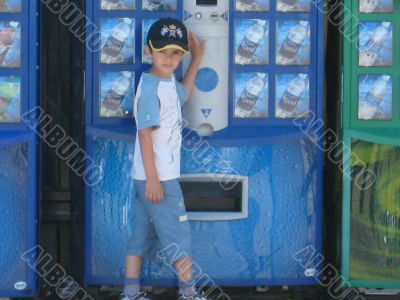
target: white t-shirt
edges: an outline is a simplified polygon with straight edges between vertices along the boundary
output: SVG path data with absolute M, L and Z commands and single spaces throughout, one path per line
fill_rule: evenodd
M 182 123 L 181 107 L 186 99 L 187 92 L 183 85 L 175 80 L 174 76 L 167 78 L 158 77 L 150 73 L 143 73 L 139 83 L 134 102 L 134 113 L 137 130 L 153 127 L 152 135 L 153 147 L 155 164 L 159 180 L 162 181 L 174 179 L 180 177 L 180 157 L 182 134 L 181 135 Z M 146 176 L 144 168 L 139 140 L 137 131 L 135 144 L 133 165 L 131 174 L 134 179 L 141 180 L 146 180 Z

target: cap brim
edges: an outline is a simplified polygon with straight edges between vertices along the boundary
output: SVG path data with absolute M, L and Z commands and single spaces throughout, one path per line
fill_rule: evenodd
M 151 41 L 150 39 L 149 44 L 151 49 L 155 51 L 160 51 L 166 49 L 177 49 L 182 51 L 187 54 L 189 53 L 189 51 L 188 46 L 183 43 L 178 42 L 180 41 L 173 40 L 167 41 L 169 40 L 157 41 Z

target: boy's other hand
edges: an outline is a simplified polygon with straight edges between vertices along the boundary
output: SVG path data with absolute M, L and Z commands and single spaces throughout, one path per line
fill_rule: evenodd
M 160 182 L 157 178 L 148 178 L 146 181 L 146 185 L 145 196 L 147 200 L 151 202 L 156 203 L 160 202 L 163 198 L 164 197 L 163 188 Z
M 202 39 L 200 41 L 192 31 L 189 31 L 189 49 L 192 56 L 192 59 L 195 60 L 201 61 L 205 53 L 206 40 Z

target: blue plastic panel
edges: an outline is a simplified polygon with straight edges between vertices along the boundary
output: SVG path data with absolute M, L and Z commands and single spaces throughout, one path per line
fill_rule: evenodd
M 34 241 L 37 236 L 35 227 L 31 225 L 36 216 L 35 197 L 32 192 L 32 188 L 34 180 L 35 164 L 31 161 L 34 156 L 33 148 L 33 142 L 1 147 L 0 148 L 0 155 L 2 158 L 0 162 L 0 169 L 3 170 L 0 174 L 0 208 L 1 214 L 0 221 L 2 245 L 0 249 L 0 296 L 30 296 L 34 294 L 36 287 L 34 272 L 20 256 L 34 246 Z M 24 289 L 17 289 L 22 286 L 27 285 Z
M 213 148 L 207 155 L 196 158 L 191 151 L 182 151 L 182 174 L 203 173 L 223 173 L 232 172 L 249 177 L 249 218 L 238 221 L 190 221 L 193 239 L 193 258 L 195 263 L 216 282 L 222 284 L 247 285 L 258 284 L 313 284 L 315 279 L 304 275 L 304 269 L 292 258 L 295 253 L 310 245 L 320 251 L 321 211 L 317 186 L 317 158 L 315 146 L 307 139 L 285 143 L 239 148 L 235 147 Z M 124 260 L 126 241 L 131 231 L 134 188 L 130 173 L 133 143 L 89 136 L 89 149 L 96 164 L 102 166 L 105 177 L 100 183 L 87 192 L 86 218 L 87 222 L 86 231 L 87 235 L 85 273 L 86 282 L 90 284 L 122 284 L 124 273 Z M 154 256 L 157 249 L 149 256 L 155 260 L 145 262 L 143 270 L 144 279 L 153 284 L 174 284 L 175 280 L 173 272 Z M 211 159 L 212 170 L 204 169 L 201 162 Z M 226 169 L 227 162 L 231 167 L 230 171 Z

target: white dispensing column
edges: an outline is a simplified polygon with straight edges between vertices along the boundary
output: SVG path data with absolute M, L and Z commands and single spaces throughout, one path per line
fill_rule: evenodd
M 223 0 L 194 0 L 192 1 L 184 1 L 184 22 L 188 29 L 192 31 L 199 37 L 207 40 L 206 49 L 206 53 L 200 67 L 197 75 L 194 89 L 190 101 L 183 106 L 183 115 L 187 126 L 203 136 L 208 136 L 228 126 L 228 79 L 229 57 L 229 1 Z M 185 72 L 190 61 L 188 56 L 183 63 L 183 71 Z

